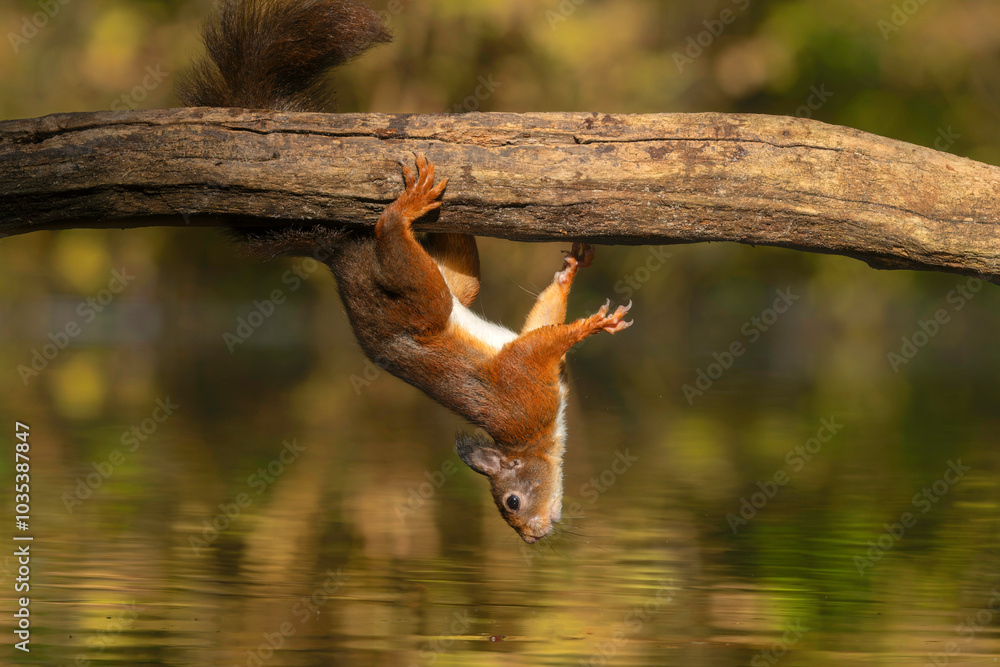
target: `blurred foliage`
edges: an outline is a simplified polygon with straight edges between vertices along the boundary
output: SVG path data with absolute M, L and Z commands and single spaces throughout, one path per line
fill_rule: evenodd
M 573 396 L 566 470 L 567 503 L 582 503 L 585 540 L 560 543 L 560 554 L 527 557 L 495 515 L 482 480 L 461 467 L 412 521 L 397 521 L 397 507 L 448 458 L 458 420 L 403 383 L 372 370 L 358 351 L 326 270 L 290 262 L 253 266 L 211 229 L 43 232 L 0 241 L 0 415 L 33 423 L 38 474 L 51 492 L 37 498 L 52 544 L 74 545 L 51 562 L 80 605 L 107 605 L 106 579 L 131 588 L 157 611 L 136 627 L 187 644 L 174 622 L 180 608 L 198 609 L 212 620 L 201 641 L 213 645 L 218 624 L 234 662 L 272 626 L 275 590 L 307 595 L 325 568 L 343 566 L 354 573 L 352 598 L 337 601 L 333 635 L 360 636 L 371 623 L 412 650 L 448 626 L 450 605 L 477 606 L 475 632 L 545 639 L 521 649 L 535 665 L 547 649 L 589 653 L 667 576 L 683 589 L 683 605 L 630 638 L 635 655 L 663 655 L 698 638 L 732 652 L 712 664 L 744 663 L 798 617 L 815 630 L 799 645 L 814 666 L 846 645 L 876 654 L 923 632 L 949 642 L 961 612 L 982 608 L 998 580 L 998 427 L 1000 298 L 995 287 L 954 275 L 879 272 L 851 259 L 725 244 L 648 248 L 602 248 L 571 296 L 570 315 L 586 313 L 607 297 L 634 301 L 635 326 L 619 336 L 591 338 L 572 352 Z M 660 2 L 646 1 L 478 2 L 393 0 L 372 5 L 384 13 L 396 39 L 335 74 L 340 110 L 424 113 L 466 111 L 734 112 L 804 115 L 1000 165 L 997 112 L 1000 95 L 1000 4 L 989 2 Z M 0 118 L 134 106 L 171 106 L 171 81 L 197 49 L 207 2 L 97 0 L 65 2 L 25 44 L 9 42 L 40 9 L 37 0 L 10 0 L 0 7 Z M 516 324 L 559 265 L 559 244 L 527 245 L 484 239 L 481 311 L 493 320 Z M 291 436 L 309 445 L 294 482 L 275 485 L 199 560 L 188 552 L 189 540 Z M 974 470 L 866 575 L 859 577 L 854 560 L 912 505 L 911 498 L 959 458 Z M 62 499 L 166 396 L 181 406 L 75 514 Z M 748 525 L 735 533 L 726 521 L 832 416 L 845 426 Z M 688 401 L 683 390 L 737 341 L 747 343 L 746 326 L 761 334 L 705 394 Z M 587 481 L 608 467 L 621 447 L 642 459 L 623 481 L 589 504 Z M 286 299 L 246 342 L 228 351 L 223 338 L 277 289 Z M 887 355 L 901 350 L 941 308 L 950 316 L 912 359 L 894 368 Z M 33 377 L 18 374 L 73 322 L 82 330 Z M 766 331 L 751 323 L 773 306 L 778 289 L 799 297 Z M 94 633 L 104 615 L 88 613 L 50 626 Z M 371 636 L 353 647 L 357 664 L 386 648 Z M 979 636 L 975 650 L 995 654 L 996 640 Z M 113 293 L 114 270 L 134 277 Z M 476 98 L 482 79 L 495 83 L 492 95 Z M 479 646 L 468 647 L 461 664 L 476 664 Z M 317 646 L 341 645 L 317 629 Z M 922 642 L 906 648 L 923 661 Z M 703 664 L 688 653 L 675 664 Z M 308 277 L 290 281 L 293 266 Z

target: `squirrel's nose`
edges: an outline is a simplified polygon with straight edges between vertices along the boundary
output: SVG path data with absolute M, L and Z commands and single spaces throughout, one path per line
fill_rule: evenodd
M 549 534 L 552 530 L 552 525 L 550 520 L 540 516 L 535 516 L 526 522 L 525 528 L 521 533 L 522 539 L 529 543 L 532 543 Z

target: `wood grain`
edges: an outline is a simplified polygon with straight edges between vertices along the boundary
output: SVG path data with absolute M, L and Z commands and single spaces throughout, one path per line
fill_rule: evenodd
M 518 240 L 584 240 L 601 243 L 660 244 L 723 240 L 853 256 L 880 268 L 942 270 L 995 278 L 1000 269 L 1000 168 L 899 141 L 805 119 L 755 115 L 707 114 L 610 115 L 591 113 L 416 115 L 290 113 L 225 109 L 191 108 L 63 114 L 0 123 L 0 234 L 11 235 L 52 228 L 167 225 L 225 225 L 235 216 L 259 224 L 321 222 L 333 225 L 372 225 L 380 211 L 403 187 L 398 163 L 425 152 L 449 182 L 440 216 L 423 224 L 422 229 L 459 231 Z

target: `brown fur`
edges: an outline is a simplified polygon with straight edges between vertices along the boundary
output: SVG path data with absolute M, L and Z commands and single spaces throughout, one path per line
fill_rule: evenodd
M 257 256 L 306 255 L 325 261 L 335 273 L 341 298 L 361 348 L 376 364 L 415 386 L 488 433 L 458 436 L 457 449 L 463 461 L 490 479 L 492 495 L 503 517 L 526 541 L 533 542 L 548 533 L 560 514 L 562 493 L 561 470 L 565 432 L 559 420 L 566 389 L 562 375 L 565 353 L 576 343 L 601 330 L 613 333 L 631 324 L 623 321 L 627 306 L 607 316 L 607 304 L 590 317 L 565 324 L 566 299 L 578 267 L 589 265 L 594 250 L 576 243 L 550 286 L 540 295 L 519 336 L 482 327 L 473 314 L 464 312 L 479 292 L 479 259 L 474 238 L 463 234 L 427 234 L 422 243 L 413 236 L 411 223 L 439 206 L 446 179 L 435 185 L 433 164 L 418 155 L 416 175 L 404 166 L 405 191 L 380 215 L 373 233 L 348 232 L 319 225 L 277 228 L 233 227 L 246 249 Z M 225 0 L 204 31 L 208 54 L 178 87 L 179 98 L 187 105 L 317 111 L 328 110 L 331 99 L 321 85 L 325 72 L 389 37 L 375 13 L 366 8 L 334 0 Z M 453 307 L 464 309 L 453 318 Z
M 223 0 L 213 19 L 207 23 L 203 33 L 208 55 L 197 61 L 175 90 L 185 106 L 233 107 L 290 111 L 327 111 L 333 108 L 332 92 L 324 88 L 324 76 L 330 69 L 346 63 L 377 43 L 389 42 L 391 38 L 377 14 L 366 7 L 336 0 Z
M 627 306 L 607 315 L 607 303 L 590 317 L 564 324 L 567 297 L 578 267 L 589 265 L 593 249 L 577 243 L 550 285 L 540 294 L 519 335 L 497 351 L 452 319 L 453 296 L 464 305 L 470 305 L 479 289 L 478 255 L 473 236 L 437 233 L 421 245 L 414 236 L 411 223 L 442 205 L 438 199 L 447 181 L 434 184 L 434 165 L 417 156 L 418 177 L 404 166 L 405 191 L 381 213 L 372 234 L 349 234 L 321 226 L 283 230 L 246 230 L 255 250 L 325 257 L 337 279 L 340 295 L 361 348 L 377 365 L 416 387 L 482 429 L 487 435 L 458 437 L 459 454 L 469 466 L 490 478 L 492 495 L 503 517 L 530 543 L 547 533 L 560 512 L 563 441 L 557 436 L 565 354 L 573 345 L 602 330 L 614 333 L 631 324 L 623 320 Z M 504 502 L 514 489 L 524 501 L 523 512 L 511 512 Z
M 459 436 L 458 449 L 465 463 L 490 478 L 492 494 L 503 516 L 526 541 L 533 542 L 548 532 L 559 511 L 552 500 L 561 500 L 561 465 L 564 443 L 557 435 L 565 353 L 575 344 L 602 330 L 614 333 L 631 324 L 622 320 L 629 307 L 620 307 L 609 316 L 607 303 L 591 316 L 565 325 L 566 298 L 578 267 L 588 265 L 594 251 L 577 243 L 552 283 L 539 297 L 520 335 L 497 351 L 452 320 L 452 291 L 461 303 L 469 305 L 460 294 L 474 296 L 478 289 L 478 259 L 473 238 L 453 234 L 446 244 L 432 243 L 430 252 L 415 240 L 410 224 L 441 204 L 437 200 L 446 182 L 433 185 L 433 165 L 418 155 L 419 178 L 404 167 L 406 191 L 383 212 L 376 224 L 374 236 L 351 239 L 339 246 L 331 263 L 348 316 L 363 350 L 377 364 L 483 429 L 490 437 Z M 536 505 L 525 504 L 525 512 L 511 512 L 504 502 L 514 488 L 521 497 L 535 499 Z M 431 252 L 448 266 L 441 270 Z
M 527 452 L 544 448 L 556 415 L 562 359 L 571 346 L 588 336 L 620 322 L 624 312 L 607 318 L 605 308 L 597 315 L 564 325 L 565 301 L 577 262 L 573 260 L 539 299 L 529 318 L 536 325 L 493 355 L 476 338 L 449 325 L 452 306 L 450 289 L 430 254 L 415 240 L 410 223 L 441 204 L 437 200 L 447 180 L 433 186 L 433 165 L 418 156 L 419 181 L 404 167 L 408 189 L 379 216 L 374 237 L 343 244 L 331 263 L 347 311 L 362 348 L 377 363 L 484 429 L 507 452 Z M 472 236 L 464 246 L 475 249 Z

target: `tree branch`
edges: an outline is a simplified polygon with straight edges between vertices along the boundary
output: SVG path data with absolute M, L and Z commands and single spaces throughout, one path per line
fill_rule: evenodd
M 706 114 L 607 115 L 588 113 L 413 115 L 289 113 L 198 108 L 64 114 L 0 123 L 0 234 L 11 235 L 52 228 L 165 225 L 224 225 L 234 216 L 266 224 L 321 222 L 333 225 L 370 225 L 403 187 L 398 162 L 411 160 L 412 151 L 425 152 L 449 181 L 440 217 L 420 227 L 523 240 L 577 239 L 603 243 L 670 243 L 733 241 L 852 256 L 881 268 L 943 270 L 995 278 L 1000 272 L 1000 168 L 851 129 L 801 119 L 752 115 Z

